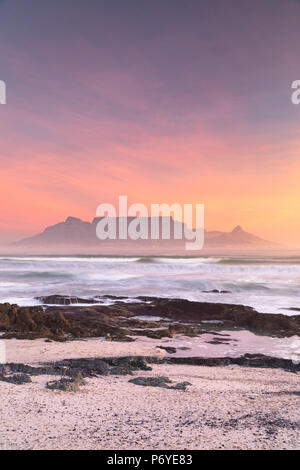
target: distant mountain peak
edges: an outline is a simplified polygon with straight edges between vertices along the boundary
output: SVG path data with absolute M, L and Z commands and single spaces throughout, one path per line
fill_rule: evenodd
M 68 216 L 65 221 L 65 223 L 68 223 L 81 222 L 81 219 L 76 217 L 70 216 Z
M 231 233 L 240 233 L 244 232 L 244 231 L 240 225 L 237 225 L 232 231 Z

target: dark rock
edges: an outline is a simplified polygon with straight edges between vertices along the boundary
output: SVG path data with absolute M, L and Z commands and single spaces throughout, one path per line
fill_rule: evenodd
M 45 304 L 52 305 L 50 304 L 64 305 L 79 304 L 77 303 L 84 304 L 88 304 L 95 303 L 98 301 L 94 299 L 85 299 L 74 296 L 60 295 L 51 295 L 47 296 L 43 296 L 34 298 L 44 303 Z
M 128 371 L 134 371 L 139 370 L 150 371 L 153 369 L 152 368 L 148 366 L 147 362 L 147 358 L 146 358 L 139 356 L 127 356 L 129 357 L 109 358 L 105 358 L 105 362 L 106 362 L 112 367 L 118 367 Z
M 3 381 L 14 384 L 19 385 L 27 383 L 31 383 L 32 381 L 30 376 L 26 374 L 16 374 L 9 376 L 7 376 L 0 374 L 0 380 Z
M 222 329 L 231 329 L 236 328 L 243 329 L 247 329 L 257 334 L 283 337 L 296 335 L 300 336 L 300 315 L 290 316 L 279 314 L 260 313 L 256 311 L 251 307 L 241 305 L 203 302 L 194 302 L 183 299 L 161 299 L 152 300 L 151 309 L 146 308 L 143 304 L 134 306 L 131 311 L 135 310 L 137 315 L 150 315 L 168 318 L 186 323 L 199 323 L 206 320 L 223 320 Z
M 133 330 L 132 329 L 131 334 L 138 336 L 145 336 L 154 339 L 158 339 L 167 338 L 165 337 L 171 338 L 172 336 L 171 331 L 170 333 L 169 329 L 161 329 L 159 330 Z
M 112 341 L 125 342 L 134 342 L 135 340 L 136 339 L 129 337 L 131 336 L 121 335 L 115 335 L 112 337 Z
M 132 370 L 129 369 L 125 367 L 114 366 L 110 368 L 110 374 L 113 375 L 131 375 L 133 374 Z
M 90 358 L 68 359 L 52 363 L 46 363 L 39 367 L 34 367 L 26 364 L 10 363 L 3 365 L 0 364 L 0 381 L 4 381 L 17 384 L 21 384 L 31 382 L 30 375 L 34 376 L 41 375 L 62 375 L 61 379 L 48 382 L 46 388 L 55 389 L 66 391 L 77 391 L 80 386 L 84 384 L 84 377 L 90 377 L 105 376 L 109 374 L 120 375 L 132 375 L 132 371 L 141 370 L 147 371 L 152 370 L 147 364 L 148 359 L 155 363 L 157 358 L 146 358 L 141 356 L 135 357 L 129 357 L 108 358 L 103 359 L 99 358 Z
M 205 290 L 201 292 L 206 293 L 219 293 L 223 294 L 227 293 L 231 293 L 231 291 L 227 290 L 223 290 L 213 289 L 211 290 Z
M 158 377 L 137 377 L 133 379 L 129 380 L 129 382 L 137 385 L 157 387 L 168 388 L 167 384 L 171 383 L 171 380 L 167 377 L 162 376 Z
M 20 307 L 8 304 L 0 304 L 0 331 L 4 332 L 3 339 L 15 338 L 24 339 L 44 338 L 57 341 L 64 341 L 77 338 L 104 337 L 112 341 L 133 341 L 132 336 L 147 336 L 154 339 L 169 338 L 176 334 L 195 336 L 212 330 L 216 334 L 216 330 L 247 329 L 255 334 L 275 336 L 280 337 L 300 335 L 300 315 L 267 314 L 256 312 L 253 308 L 241 305 L 201 302 L 193 302 L 181 299 L 158 299 L 147 297 L 145 301 L 152 303 L 133 303 L 120 302 L 116 305 L 78 306 L 50 306 L 44 311 L 42 307 Z M 162 321 L 156 325 L 160 329 L 152 329 L 154 322 L 144 322 L 132 317 L 141 316 L 158 316 L 168 321 L 168 328 L 163 327 Z M 204 324 L 213 320 L 220 322 L 220 324 Z
M 108 375 L 110 370 L 109 366 L 107 362 L 101 359 L 97 358 L 79 358 L 77 359 L 68 359 L 60 361 L 55 363 L 55 367 L 64 370 L 67 375 L 75 376 L 79 373 L 84 376 L 91 376 L 89 377 L 100 375 Z
M 214 367 L 219 366 L 238 365 L 246 367 L 265 368 L 278 368 L 293 372 L 300 372 L 300 364 L 295 364 L 292 360 L 267 356 L 260 354 L 246 354 L 238 357 L 215 357 L 211 358 L 201 357 L 166 357 L 161 359 L 161 363 L 194 365 Z
M 113 374 L 118 375 L 132 374 L 132 371 L 141 370 L 147 371 L 152 370 L 147 363 L 147 358 L 136 356 L 127 356 L 125 357 L 118 357 L 99 359 L 101 358 L 90 358 L 68 359 L 61 361 L 55 363 L 56 368 L 65 368 L 67 375 L 76 375 L 79 371 L 84 376 L 93 376 Z
M 186 381 L 182 382 L 180 382 L 173 386 L 169 387 L 170 388 L 178 390 L 182 390 L 185 391 L 187 386 L 192 385 L 190 382 Z
M 177 350 L 175 349 L 177 348 L 165 346 L 156 346 L 157 348 L 165 350 L 168 354 L 171 354 L 176 353 Z
M 187 386 L 192 384 L 188 382 L 182 382 L 178 383 L 175 385 L 167 385 L 172 383 L 172 382 L 169 378 L 164 376 L 159 376 L 161 377 L 137 377 L 133 379 L 129 380 L 129 382 L 137 385 L 146 386 L 158 387 L 170 389 L 181 390 L 185 391 Z
M 215 337 L 211 339 L 213 340 L 209 340 L 205 342 L 209 344 L 220 345 L 226 345 L 230 344 L 234 340 L 223 338 L 225 337 L 218 338 L 220 337 Z
M 147 357 L 143 356 L 133 356 L 105 358 L 91 358 L 69 359 L 64 360 L 53 363 L 46 363 L 38 367 L 34 367 L 29 365 L 16 363 L 0 364 L 0 380 L 18 384 L 28 383 L 32 380 L 30 376 L 47 375 L 62 376 L 60 380 L 50 381 L 47 385 L 48 388 L 69 391 L 76 391 L 83 383 L 84 377 L 90 377 L 105 376 L 110 374 L 117 375 L 132 375 L 132 372 L 138 370 L 151 371 L 151 367 L 147 364 L 182 364 L 214 367 L 219 366 L 228 366 L 233 364 L 247 367 L 278 368 L 295 373 L 300 372 L 300 364 L 296 364 L 291 360 L 272 357 L 259 354 L 248 354 L 238 357 L 216 357 L 212 358 L 200 357 L 176 357 L 166 356 L 162 358 L 155 356 L 151 356 Z M 168 377 L 137 377 L 130 381 L 139 385 L 150 386 L 161 386 L 165 388 L 171 388 L 180 390 L 184 390 L 189 383 L 184 383 L 173 384 Z M 295 395 L 299 395 L 299 391 L 295 391 Z
M 224 343 L 220 341 L 212 340 L 208 341 L 206 341 L 207 344 L 220 345 L 224 344 L 228 344 L 229 343 Z
M 4 331 L 3 339 L 17 338 L 20 339 L 30 339 L 45 338 L 57 341 L 64 341 L 71 338 L 104 337 L 109 337 L 113 341 L 134 341 L 128 335 L 129 331 L 116 325 L 113 319 L 106 315 L 97 311 L 89 315 L 89 311 L 70 312 L 66 310 L 62 312 L 62 307 L 59 309 L 55 307 L 51 310 L 44 311 L 42 307 L 19 307 L 16 305 L 4 304 L 0 304 L 0 331 Z
M 79 391 L 80 387 L 81 386 L 86 384 L 86 383 L 81 374 L 79 374 L 74 378 L 62 378 L 59 380 L 47 382 L 46 387 L 47 388 L 53 390 L 58 390 L 70 392 L 75 392 Z
M 99 296 L 95 296 L 96 299 L 101 299 L 101 298 L 105 299 L 118 300 L 124 300 L 129 298 L 126 296 L 118 296 L 106 294 L 107 295 Z
M 137 299 L 144 302 L 153 302 L 157 301 L 157 297 L 147 296 L 138 296 Z

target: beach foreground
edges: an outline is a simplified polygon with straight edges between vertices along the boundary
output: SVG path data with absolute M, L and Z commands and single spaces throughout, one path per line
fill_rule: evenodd
M 254 368 L 231 365 L 220 367 L 166 364 L 151 364 L 152 370 L 133 371 L 131 375 L 110 375 L 85 378 L 85 383 L 76 393 L 45 389 L 46 383 L 61 376 L 36 375 L 32 377 L 32 382 L 18 385 L 1 381 L 1 406 L 0 449 L 228 449 L 300 449 L 299 378 L 297 373 L 280 369 Z M 6 339 L 8 362 L 30 364 L 35 367 L 43 363 L 69 358 L 92 357 L 145 356 L 162 357 L 163 352 L 146 342 L 115 342 L 94 340 L 47 343 L 44 339 L 30 340 Z M 137 377 L 153 377 L 166 376 L 174 383 L 189 381 L 186 391 L 137 385 L 128 380 Z

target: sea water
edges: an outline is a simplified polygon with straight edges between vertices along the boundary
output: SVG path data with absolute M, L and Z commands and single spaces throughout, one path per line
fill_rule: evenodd
M 300 257 L 295 256 L 285 257 L 251 256 L 237 257 L 233 256 L 223 257 L 212 256 L 202 257 L 165 257 L 83 256 L 4 256 L 0 257 L 0 302 L 9 302 L 21 305 L 34 305 L 39 303 L 34 297 L 56 294 L 84 297 L 91 297 L 107 295 L 128 296 L 131 300 L 140 295 L 175 298 L 181 298 L 198 301 L 218 302 L 240 304 L 251 306 L 260 312 L 269 313 L 283 313 L 287 315 L 293 315 L 300 313 L 290 308 L 300 308 L 299 294 L 300 290 Z M 212 290 L 227 291 L 227 293 L 203 292 Z

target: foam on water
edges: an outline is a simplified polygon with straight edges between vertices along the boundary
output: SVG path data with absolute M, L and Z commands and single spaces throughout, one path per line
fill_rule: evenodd
M 249 305 L 262 312 L 273 313 L 296 314 L 298 312 L 286 309 L 293 307 L 300 307 L 299 299 L 300 277 L 300 257 L 258 257 L 254 258 L 244 257 L 183 257 L 171 256 L 163 257 L 83 256 L 0 256 L 0 302 L 12 300 L 21 305 L 35 305 L 34 297 L 45 295 L 58 294 L 82 297 L 100 296 L 106 294 L 127 296 L 133 298 L 139 295 L 178 298 L 200 301 L 231 303 Z M 214 290 L 230 292 L 224 293 L 216 293 L 206 292 Z

